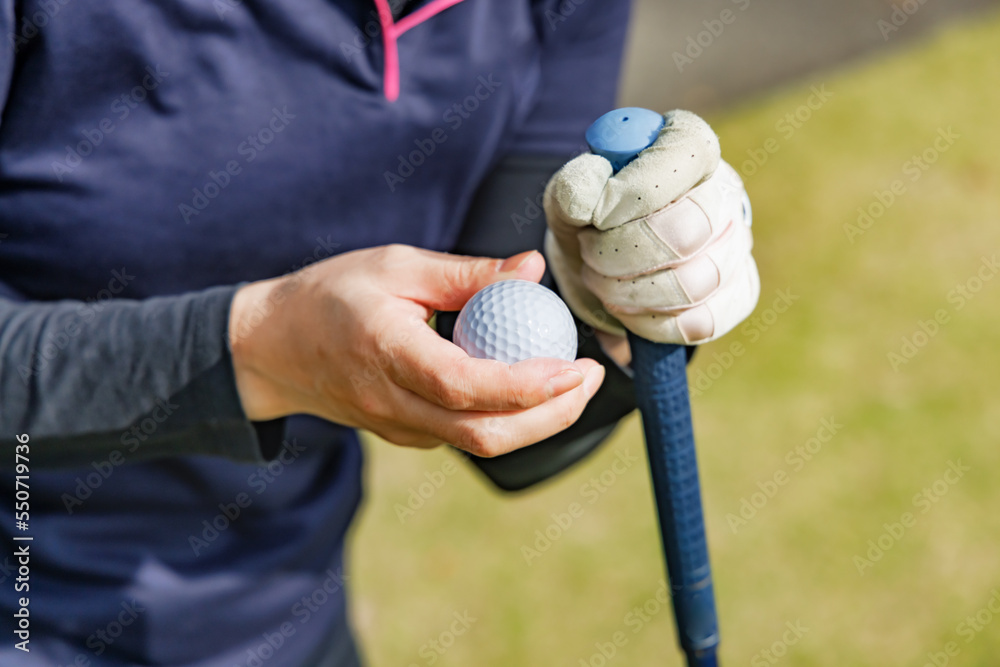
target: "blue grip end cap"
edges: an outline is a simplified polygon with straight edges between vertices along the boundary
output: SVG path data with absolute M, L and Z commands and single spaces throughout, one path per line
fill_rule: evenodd
M 586 140 L 592 152 L 608 159 L 616 172 L 622 168 L 642 151 L 654 142 L 665 122 L 662 114 L 643 108 L 625 107 L 606 113 L 595 121 L 586 132 Z

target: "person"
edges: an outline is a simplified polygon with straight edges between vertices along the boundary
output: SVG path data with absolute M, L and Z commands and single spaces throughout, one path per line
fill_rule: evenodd
M 623 326 L 662 340 L 695 344 L 723 335 L 753 309 L 759 289 L 750 249 L 749 210 L 738 176 L 720 160 L 718 142 L 705 123 L 689 113 L 670 113 L 657 145 L 616 177 L 602 158 L 580 154 L 587 124 L 613 106 L 628 18 L 628 3 L 543 0 L 344 0 L 74 3 L 49 0 L 0 0 L 0 30 L 9 44 L 0 61 L 0 430 L 7 469 L 24 462 L 31 495 L 21 518 L 1 523 L 9 544 L 30 552 L 30 578 L 15 588 L 17 565 L 4 561 L 2 665 L 347 666 L 361 663 L 346 613 L 344 537 L 361 497 L 360 427 L 404 447 L 455 446 L 502 489 L 525 488 L 586 456 L 633 407 Z M 481 287 L 506 277 L 549 282 L 543 245 L 559 289 L 580 320 L 581 357 L 575 362 L 539 358 L 510 366 L 471 358 L 447 340 L 449 316 Z M 5 509 L 19 500 L 9 474 L 2 490 Z

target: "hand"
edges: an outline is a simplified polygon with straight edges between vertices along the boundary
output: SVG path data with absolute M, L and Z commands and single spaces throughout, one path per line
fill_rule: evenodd
M 236 292 L 230 314 L 230 336 L 237 386 L 246 416 L 252 420 L 265 420 L 298 413 L 313 414 L 348 426 L 365 428 L 396 444 L 428 448 L 446 442 L 479 456 L 495 456 L 544 439 L 574 423 L 603 380 L 605 370 L 593 360 L 534 359 L 512 365 L 474 358 L 441 337 L 427 324 L 435 310 L 458 310 L 480 287 L 504 279 L 540 280 L 545 262 L 538 252 L 523 253 L 505 261 L 448 255 L 396 245 L 351 252 L 320 262 L 289 276 L 248 284 Z
M 562 295 L 578 318 L 603 331 L 622 336 L 626 328 L 651 341 L 697 345 L 726 334 L 753 311 L 760 293 L 759 277 L 752 255 L 751 214 L 749 200 L 737 172 L 720 159 L 719 139 L 704 121 L 688 111 L 673 111 L 665 114 L 665 125 L 655 142 L 616 175 L 606 158 L 588 154 L 573 159 L 551 178 L 545 192 L 544 206 L 549 227 L 545 250 Z

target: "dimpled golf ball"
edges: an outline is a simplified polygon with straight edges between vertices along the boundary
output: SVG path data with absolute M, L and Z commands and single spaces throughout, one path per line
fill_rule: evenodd
M 521 280 L 507 280 L 489 285 L 478 292 L 468 301 L 460 313 L 454 330 L 453 341 L 474 358 L 498 360 L 510 364 L 536 357 L 552 357 L 572 361 L 577 357 L 577 329 L 569 309 L 554 291 L 532 282 Z

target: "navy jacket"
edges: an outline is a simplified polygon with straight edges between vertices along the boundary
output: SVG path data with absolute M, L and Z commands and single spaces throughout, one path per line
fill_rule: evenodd
M 618 0 L 440 0 L 407 4 L 353 0 L 0 0 L 0 298 L 0 436 L 8 459 L 17 433 L 31 437 L 31 591 L 15 593 L 8 561 L 0 569 L 1 665 L 157 664 L 181 666 L 351 664 L 355 659 L 345 619 L 343 539 L 360 497 L 361 450 L 352 430 L 305 416 L 252 425 L 241 412 L 225 340 L 229 303 L 236 285 L 285 273 L 342 252 L 393 242 L 444 251 L 469 251 L 479 239 L 501 237 L 511 247 L 537 245 L 544 222 L 533 203 L 552 166 L 582 150 L 581 137 L 590 120 L 612 108 L 629 6 Z M 30 654 L 12 647 L 13 617 L 21 596 L 30 596 Z M 14 534 L 14 488 L 2 484 L 3 533 Z M 531 179 L 518 178 L 518 160 L 536 166 Z M 498 207 L 497 191 L 517 193 Z

